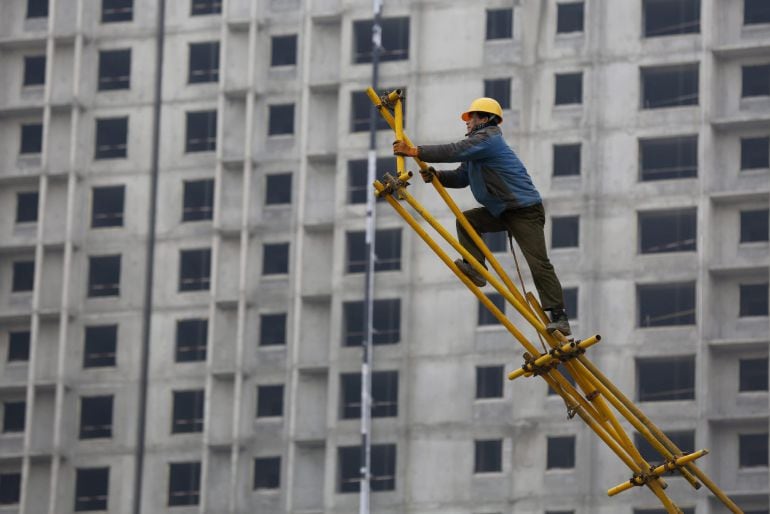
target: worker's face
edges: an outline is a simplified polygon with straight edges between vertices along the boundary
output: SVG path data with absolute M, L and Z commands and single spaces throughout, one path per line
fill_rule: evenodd
M 479 116 L 479 113 L 474 112 L 469 115 L 469 119 L 466 123 L 467 132 L 471 132 L 473 130 L 478 126 L 489 121 L 489 118 L 486 116 Z

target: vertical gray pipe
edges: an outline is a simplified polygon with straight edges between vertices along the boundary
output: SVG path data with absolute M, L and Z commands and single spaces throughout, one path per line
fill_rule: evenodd
M 165 27 L 165 0 L 159 0 L 156 24 L 156 59 L 154 93 L 152 140 L 147 241 L 147 248 L 145 262 L 145 277 L 142 326 L 138 408 L 137 417 L 137 436 L 136 443 L 132 514 L 140 514 L 142 501 L 142 485 L 145 450 L 150 341 L 151 321 L 153 303 L 154 267 L 157 207 L 157 190 L 159 170 L 160 128 L 162 101 L 162 86 Z
M 361 397 L 361 471 L 359 514 L 370 514 L 371 471 L 371 439 L 370 435 L 372 398 L 371 371 L 373 336 L 373 300 L 375 252 L 375 229 L 376 213 L 374 191 L 372 185 L 376 177 L 376 130 L 378 114 L 373 104 L 370 109 L 370 143 L 368 155 L 367 180 L 366 234 L 365 238 L 367 259 L 366 263 L 365 282 L 364 311 L 363 322 L 366 334 L 362 346 Z M 381 49 L 381 20 L 382 0 L 373 0 L 372 55 L 372 87 L 376 92 L 378 87 L 379 57 Z

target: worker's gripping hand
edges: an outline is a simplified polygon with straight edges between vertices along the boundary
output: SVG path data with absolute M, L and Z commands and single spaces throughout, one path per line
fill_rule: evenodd
M 418 149 L 410 146 L 406 142 L 399 140 L 393 141 L 393 151 L 394 155 L 409 157 L 418 157 Z
M 419 170 L 422 178 L 425 183 L 429 183 L 433 181 L 433 180 L 436 175 L 436 171 L 434 167 L 430 166 L 426 168 Z

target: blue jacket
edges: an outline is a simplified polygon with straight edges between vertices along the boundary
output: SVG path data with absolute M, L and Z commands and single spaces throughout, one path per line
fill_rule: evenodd
M 487 126 L 473 132 L 465 139 L 458 142 L 440 145 L 419 146 L 419 159 L 428 162 L 459 162 L 463 163 L 454 171 L 437 171 L 438 178 L 444 186 L 452 188 L 463 188 L 470 185 L 474 197 L 496 217 L 508 210 L 532 206 L 543 202 L 524 165 L 503 138 L 499 126 Z

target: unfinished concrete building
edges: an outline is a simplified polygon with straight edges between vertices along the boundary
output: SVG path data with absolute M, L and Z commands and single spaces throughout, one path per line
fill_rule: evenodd
M 0 9 L 0 513 L 358 513 L 358 462 L 366 177 L 371 69 L 371 2 L 361 0 L 2 0 Z M 591 358 L 685 449 L 711 448 L 701 465 L 748 513 L 767 513 L 770 506 L 768 463 L 768 312 L 770 152 L 770 7 L 766 0 L 385 0 L 380 87 L 406 89 L 408 134 L 419 145 L 461 139 L 465 129 L 458 115 L 478 96 L 495 96 L 505 108 L 503 130 L 545 199 L 550 256 L 563 282 L 576 336 L 603 335 Z M 605 489 L 628 478 L 628 472 L 540 381 L 504 382 L 504 373 L 522 363 L 519 348 L 385 204 L 377 209 L 372 512 L 383 513 L 650 514 L 663 512 L 647 490 L 607 499 Z M 671 478 L 670 493 L 691 514 L 723 513 L 710 496 Z M 416 180 L 412 192 L 450 228 L 455 221 L 432 190 Z M 379 173 L 393 168 L 390 131 L 378 137 Z M 488 240 L 514 274 L 506 240 Z M 453 193 L 463 208 L 476 205 L 468 189 Z

